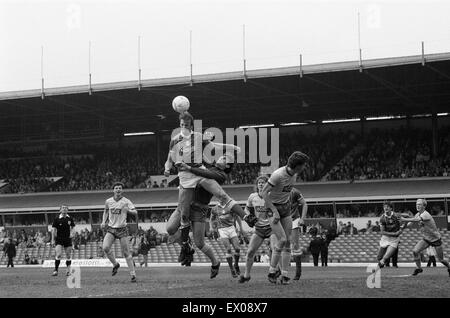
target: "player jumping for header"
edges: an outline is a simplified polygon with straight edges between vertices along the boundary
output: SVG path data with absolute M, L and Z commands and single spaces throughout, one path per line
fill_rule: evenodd
M 189 244 L 189 236 L 190 222 L 189 217 L 191 204 L 194 200 L 195 188 L 200 184 L 207 191 L 217 197 L 220 203 L 228 210 L 234 210 L 242 219 L 245 215 L 245 212 L 221 187 L 216 180 L 203 177 L 199 174 L 194 174 L 189 168 L 179 169 L 178 175 L 180 183 L 179 190 L 178 206 L 177 208 L 181 215 L 181 227 L 180 225 L 182 246 L 179 258 L 179 262 L 184 263 L 187 256 L 192 254 L 192 249 Z M 193 131 L 194 117 L 187 112 L 183 112 L 179 116 L 181 132 L 175 135 L 170 142 L 168 158 L 165 164 L 165 176 L 170 175 L 170 170 L 173 164 L 178 167 L 183 163 L 194 169 L 206 169 L 203 163 L 203 151 L 206 146 L 219 152 L 225 148 L 234 151 L 240 152 L 240 148 L 233 145 L 214 143 L 209 140 L 205 139 L 201 133 Z

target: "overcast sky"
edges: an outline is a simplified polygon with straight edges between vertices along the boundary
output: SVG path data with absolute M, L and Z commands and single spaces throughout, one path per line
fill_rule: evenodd
M 358 56 L 358 12 L 360 12 L 362 58 L 387 57 L 420 54 L 420 41 L 425 41 L 425 53 L 450 52 L 450 1 L 408 1 L 404 0 L 366 1 L 313 0 L 308 1 L 220 0 L 109 1 L 103 0 L 75 1 L 34 1 L 0 0 L 0 91 L 7 91 L 40 88 L 41 68 L 41 46 L 44 46 L 44 76 L 47 87 L 84 84 L 88 83 L 88 44 L 91 40 L 91 68 L 93 83 L 120 81 L 137 79 L 138 69 L 138 36 L 142 37 L 141 56 L 142 79 L 189 75 L 189 33 L 192 29 L 192 60 L 195 74 L 235 71 L 242 69 L 243 44 L 243 24 L 245 24 L 247 69 L 255 69 L 298 65 L 300 51 L 303 55 L 304 64 L 310 64 L 350 60 L 356 60 Z

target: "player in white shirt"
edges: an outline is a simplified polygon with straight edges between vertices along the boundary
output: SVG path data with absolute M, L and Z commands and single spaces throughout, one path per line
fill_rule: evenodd
M 297 178 L 297 174 L 304 170 L 309 159 L 307 155 L 299 151 L 295 151 L 288 159 L 287 165 L 275 170 L 264 187 L 261 193 L 268 208 L 272 211 L 273 215 L 271 222 L 272 231 L 276 236 L 278 241 L 272 253 L 271 261 L 268 278 L 271 283 L 277 283 L 276 270 L 281 257 L 281 284 L 289 284 L 288 270 L 291 257 L 290 240 L 292 228 L 291 206 L 290 197 L 292 188 Z M 300 218 L 299 225 L 303 224 L 303 219 Z
M 194 130 L 194 117 L 189 113 L 184 111 L 179 117 L 181 131 L 173 136 L 170 141 L 168 157 L 166 161 L 164 174 L 167 178 L 173 165 L 178 168 L 179 186 L 179 193 L 177 209 L 181 215 L 180 229 L 182 246 L 180 255 L 178 261 L 184 263 L 187 256 L 192 254 L 193 250 L 189 243 L 190 217 L 190 208 L 191 204 L 194 200 L 195 189 L 199 184 L 207 191 L 217 197 L 221 204 L 228 210 L 235 210 L 242 217 L 246 214 L 237 202 L 231 198 L 214 179 L 209 179 L 197 174 L 192 173 L 189 169 L 181 169 L 183 163 L 192 168 L 206 169 L 203 164 L 204 158 L 204 149 L 210 150 L 214 149 L 216 153 L 224 149 L 240 152 L 240 148 L 230 144 L 213 143 L 209 139 L 204 138 L 203 134 Z
M 427 205 L 427 201 L 424 199 L 418 199 L 416 202 L 416 208 L 418 213 L 412 218 L 401 218 L 401 221 L 406 222 L 418 222 L 423 237 L 416 245 L 413 249 L 413 253 L 415 262 L 417 267 L 414 271 L 412 275 L 415 276 L 423 272 L 421 265 L 420 253 L 424 250 L 430 246 L 435 248 L 437 257 L 440 262 L 446 267 L 450 276 L 450 266 L 449 262 L 444 259 L 444 253 L 442 243 L 441 235 L 431 214 L 427 211 L 425 209 Z
M 102 223 L 101 226 L 104 231 L 106 231 L 103 242 L 103 251 L 113 265 L 112 276 L 116 275 L 120 265 L 116 260 L 112 251 L 111 247 L 115 240 L 115 239 L 119 239 L 123 254 L 130 270 L 131 278 L 131 282 L 136 282 L 136 275 L 132 255 L 129 250 L 128 240 L 127 215 L 131 214 L 137 217 L 137 211 L 131 201 L 123 196 L 123 189 L 124 185 L 120 182 L 116 182 L 113 186 L 114 196 L 106 200 Z

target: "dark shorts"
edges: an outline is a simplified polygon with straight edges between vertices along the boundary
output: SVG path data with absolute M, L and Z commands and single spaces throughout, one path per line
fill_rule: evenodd
M 207 216 L 209 209 L 208 205 L 204 205 L 194 202 L 191 204 L 190 213 L 190 221 L 193 222 L 206 222 Z
M 128 231 L 128 227 L 127 226 L 120 228 L 113 228 L 108 226 L 107 231 L 107 233 L 113 234 L 114 238 L 119 239 L 130 236 L 129 235 Z
M 432 242 L 425 239 L 423 239 L 427 244 L 434 247 L 438 247 L 442 245 L 442 240 L 440 239 L 437 240 Z
M 288 202 L 284 204 L 274 204 L 275 207 L 278 211 L 280 216 L 280 219 L 283 218 L 291 216 L 291 206 L 290 202 Z
M 72 239 L 70 238 L 56 238 L 55 241 L 55 246 L 60 245 L 64 247 L 64 248 L 71 247 L 72 245 Z
M 271 234 L 272 234 L 272 230 L 270 226 L 265 226 L 267 227 L 255 227 L 255 234 L 261 238 L 264 239 L 270 238 Z

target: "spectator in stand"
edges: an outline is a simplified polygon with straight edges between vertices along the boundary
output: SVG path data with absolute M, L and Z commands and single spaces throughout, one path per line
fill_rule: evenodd
M 379 221 L 376 221 L 376 223 L 372 228 L 372 232 L 380 232 L 381 228 L 380 227 Z
M 24 260 L 25 264 L 28 264 L 26 265 L 30 264 L 30 257 L 28 253 L 26 252 L 25 251 Z
M 40 230 L 37 234 L 36 243 L 35 241 L 35 246 L 39 248 L 40 247 L 44 246 L 45 245 L 43 233 Z
M 323 242 L 323 244 L 320 251 L 321 259 L 321 265 L 324 266 L 329 266 L 327 265 L 328 257 L 328 248 L 329 242 L 327 237 L 328 231 L 326 230 L 320 234 L 322 235 L 320 236 Z
M 0 244 L 4 242 L 6 235 L 6 231 L 5 231 L 2 229 L 0 229 Z
M 156 181 L 155 180 L 152 186 L 152 188 L 159 188 L 159 187 Z

